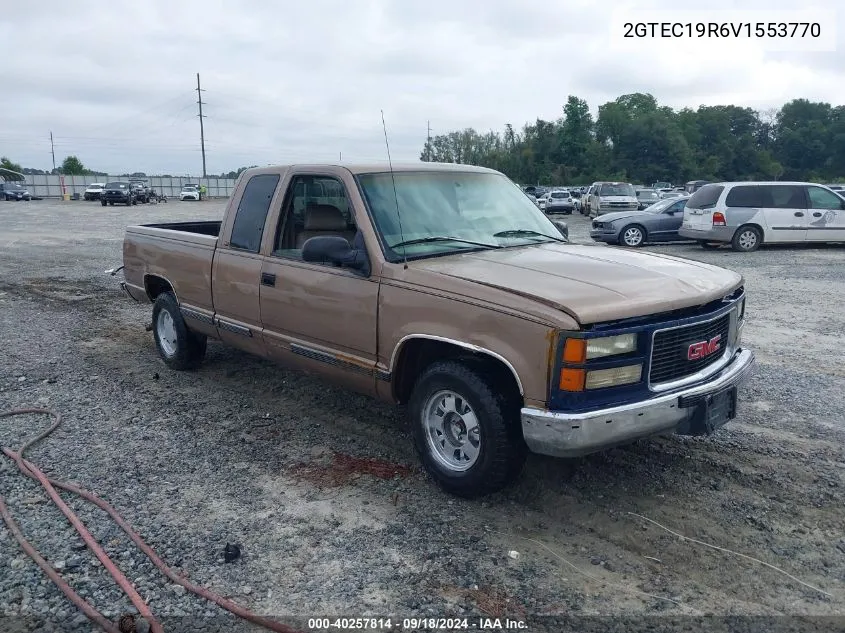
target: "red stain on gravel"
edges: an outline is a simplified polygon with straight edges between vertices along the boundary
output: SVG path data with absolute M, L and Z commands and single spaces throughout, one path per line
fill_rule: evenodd
M 290 469 L 291 474 L 300 478 L 311 482 L 321 487 L 333 487 L 346 485 L 362 476 L 367 475 L 386 480 L 396 477 L 404 478 L 414 473 L 413 469 L 407 466 L 379 458 L 363 457 L 357 457 L 337 452 L 333 452 L 329 464 L 305 463 L 297 464 Z

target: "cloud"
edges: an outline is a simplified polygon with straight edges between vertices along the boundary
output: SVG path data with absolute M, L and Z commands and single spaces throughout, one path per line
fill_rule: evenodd
M 197 71 L 202 75 L 208 170 L 213 174 L 243 165 L 291 161 L 336 160 L 382 160 L 386 158 L 380 111 L 384 110 L 395 160 L 417 160 L 430 122 L 434 134 L 472 126 L 483 131 L 540 119 L 556 119 L 570 93 L 586 99 L 594 113 L 600 104 L 631 91 L 651 92 L 661 104 L 679 107 L 730 103 L 764 109 L 798 97 L 840 103 L 845 70 L 842 52 L 771 51 L 758 42 L 622 41 L 613 26 L 612 13 L 619 10 L 671 20 L 685 11 L 676 0 L 616 3 L 479 0 L 432 0 L 421 2 L 315 0 L 287 3 L 182 0 L 124 4 L 117 12 L 111 3 L 42 1 L 38 11 L 4 12 L 0 16 L 0 39 L 15 61 L 5 64 L 0 102 L 0 153 L 29 167 L 50 167 L 49 131 L 53 130 L 58 160 L 75 153 L 90 168 L 116 172 L 135 171 L 196 174 L 201 168 L 195 85 Z M 787 2 L 757 2 L 741 5 L 764 20 L 773 12 L 792 8 Z M 794 11 L 822 8 L 832 13 L 837 5 L 831 0 Z M 842 15 L 822 25 L 843 32 Z M 731 9 L 735 3 L 715 1 L 707 10 Z

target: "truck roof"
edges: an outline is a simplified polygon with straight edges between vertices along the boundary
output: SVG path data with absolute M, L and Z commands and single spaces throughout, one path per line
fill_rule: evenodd
M 251 168 L 244 173 L 275 173 L 292 168 L 316 168 L 335 167 L 344 168 L 355 174 L 378 173 L 389 172 L 391 168 L 387 161 L 382 162 L 358 163 L 337 162 L 288 164 Z M 440 172 L 447 171 L 456 172 L 501 173 L 492 169 L 464 164 L 427 162 L 394 162 L 391 169 L 395 172 L 414 172 L 425 171 Z

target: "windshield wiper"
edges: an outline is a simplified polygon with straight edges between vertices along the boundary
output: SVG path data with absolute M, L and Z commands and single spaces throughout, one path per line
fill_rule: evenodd
M 455 237 L 445 236 L 429 236 L 431 237 L 420 238 L 402 241 L 388 246 L 392 249 L 399 247 L 411 245 L 435 242 L 448 241 L 458 242 L 491 248 L 500 248 L 500 245 L 474 241 Z
M 551 236 L 537 231 L 525 229 L 516 229 L 512 230 L 501 231 L 492 235 L 495 237 L 509 237 L 532 236 L 544 237 L 559 242 L 568 243 L 568 241 L 560 237 Z

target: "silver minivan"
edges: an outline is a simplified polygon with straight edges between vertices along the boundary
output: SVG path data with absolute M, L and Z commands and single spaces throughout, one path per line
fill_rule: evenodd
M 763 243 L 824 242 L 845 242 L 845 198 L 823 185 L 803 182 L 728 182 L 707 184 L 694 193 L 687 202 L 679 235 L 686 238 L 695 239 L 705 248 L 716 248 L 723 243 L 730 243 L 734 250 L 746 252 L 754 251 Z

